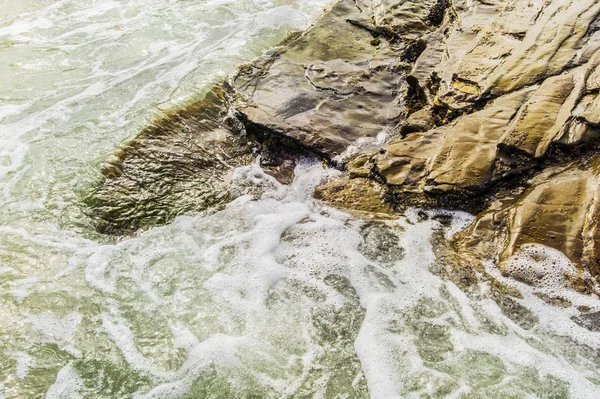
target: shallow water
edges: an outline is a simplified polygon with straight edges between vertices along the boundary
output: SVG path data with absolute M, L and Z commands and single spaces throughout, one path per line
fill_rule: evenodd
M 484 281 L 466 293 L 445 278 L 438 253 L 453 233 L 467 226 L 473 217 L 467 214 L 411 211 L 398 220 L 378 223 L 358 220 L 311 200 L 313 187 L 338 173 L 308 159 L 299 164 L 293 185 L 282 186 L 255 165 L 237 170 L 230 180 L 233 187 L 263 192 L 260 197 L 241 196 L 226 209 L 209 216 L 180 216 L 174 223 L 119 242 L 95 234 L 81 202 L 96 180 L 103 160 L 162 111 L 196 100 L 215 81 L 284 38 L 291 29 L 306 27 L 327 2 L 282 0 L 132 1 L 76 0 L 48 1 L 0 0 L 0 314 L 0 398 L 279 398 L 283 397 L 334 398 L 456 397 L 461 398 L 585 398 L 600 397 L 600 333 L 589 332 L 571 321 L 577 309 L 552 307 L 539 298 L 540 291 L 558 294 L 552 282 L 537 290 L 502 277 L 490 263 L 488 272 L 503 282 L 521 289 L 525 299 L 514 299 L 514 316 L 499 306 L 490 284 Z M 568 270 L 568 262 L 555 253 L 543 252 L 546 260 L 526 254 L 514 261 L 517 268 L 553 262 Z M 561 291 L 573 303 L 600 310 L 596 299 Z

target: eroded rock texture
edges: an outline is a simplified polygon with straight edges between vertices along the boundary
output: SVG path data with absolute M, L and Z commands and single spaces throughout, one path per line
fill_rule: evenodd
M 398 135 L 377 151 L 361 153 L 347 164 L 348 175 L 357 179 L 372 178 L 387 186 L 394 205 L 442 206 L 480 212 L 479 220 L 463 237 L 462 250 L 484 256 L 508 259 L 524 244 L 537 243 L 561 250 L 584 271 L 600 278 L 597 225 L 600 214 L 596 203 L 598 194 L 598 162 L 595 157 L 600 133 L 599 82 L 600 70 L 600 3 L 592 0 L 504 1 L 467 1 L 455 0 L 447 11 L 441 26 L 433 30 L 413 25 L 422 49 L 406 77 L 409 87 L 403 100 L 408 116 L 400 120 L 394 133 Z M 377 11 L 386 3 L 390 8 L 386 15 L 403 14 L 405 2 L 381 2 Z M 385 21 L 394 33 L 403 30 L 383 17 L 376 17 L 373 21 Z M 577 289 L 588 290 L 591 283 L 579 282 Z

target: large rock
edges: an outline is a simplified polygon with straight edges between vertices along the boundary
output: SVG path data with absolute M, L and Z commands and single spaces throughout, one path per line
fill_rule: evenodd
M 580 270 L 579 278 L 573 287 L 588 292 L 593 285 L 585 280 L 591 275 L 600 278 L 598 222 L 600 218 L 598 203 L 598 161 L 596 156 L 600 134 L 600 4 L 596 1 L 453 1 L 452 14 L 438 30 L 425 32 L 420 39 L 427 45 L 412 67 L 408 80 L 416 98 L 417 111 L 400 123 L 401 136 L 392 140 L 376 152 L 360 154 L 347 165 L 349 177 L 373 178 L 385 184 L 396 206 L 444 206 L 480 212 L 475 224 L 458 240 L 461 256 L 476 263 L 484 259 L 501 259 L 500 267 L 506 274 L 517 274 L 506 262 L 529 244 L 538 244 L 562 251 Z
M 288 167 L 273 171 L 281 179 L 289 179 L 289 160 L 297 152 L 310 152 L 347 170 L 346 176 L 317 188 L 316 197 L 338 207 L 386 218 L 406 205 L 449 207 L 480 212 L 475 223 L 456 243 L 455 259 L 499 259 L 505 273 L 514 273 L 504 262 L 532 243 L 562 251 L 579 269 L 581 275 L 600 277 L 599 235 L 600 207 L 598 147 L 600 136 L 600 3 L 596 0 L 336 0 L 307 32 L 296 34 L 249 65 L 242 66 L 226 91 L 218 86 L 206 99 L 151 126 L 130 143 L 104 171 L 104 180 L 88 200 L 103 232 L 121 233 L 165 222 L 180 213 L 205 209 L 231 200 L 225 178 L 233 168 L 253 162 L 259 152 L 266 168 Z M 581 283 L 574 288 L 589 291 L 593 284 Z
M 383 131 L 393 132 L 403 113 L 406 88 L 404 73 L 407 69 L 406 60 L 419 55 L 419 47 L 411 46 L 410 39 L 434 28 L 430 21 L 441 6 L 434 0 L 392 1 L 337 0 L 331 8 L 310 30 L 241 70 L 233 84 L 242 97 L 237 106 L 248 124 L 278 135 L 285 135 L 329 159 L 341 153 L 350 145 L 361 139 L 374 138 Z
M 373 0 L 373 22 L 376 26 L 385 27 L 392 32 L 405 38 L 417 38 L 430 29 L 433 24 L 440 23 L 443 16 L 444 9 L 449 6 L 449 0 L 415 0 L 411 1 L 403 0 Z

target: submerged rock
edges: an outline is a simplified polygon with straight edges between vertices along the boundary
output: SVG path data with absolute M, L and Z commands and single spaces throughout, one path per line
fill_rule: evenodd
M 155 122 L 115 154 L 115 158 L 102 170 L 103 181 L 87 200 L 99 231 L 108 234 L 128 234 L 136 230 L 170 222 L 176 215 L 191 211 L 199 211 L 231 200 L 226 183 L 226 174 L 233 168 L 253 163 L 252 149 L 254 144 L 246 137 L 231 132 L 223 122 L 227 112 L 222 91 L 216 89 L 207 95 L 204 100 Z

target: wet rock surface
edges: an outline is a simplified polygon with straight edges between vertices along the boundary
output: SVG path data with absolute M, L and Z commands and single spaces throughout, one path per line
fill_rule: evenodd
M 282 181 L 290 178 L 290 161 L 296 153 L 313 154 L 346 172 L 344 177 L 316 189 L 317 198 L 343 209 L 388 216 L 409 206 L 436 207 L 465 210 L 479 214 L 475 223 L 457 239 L 456 250 L 462 259 L 500 259 L 500 264 L 526 244 L 540 244 L 562 251 L 582 271 L 579 281 L 572 284 L 580 291 L 593 292 L 595 283 L 584 276 L 600 277 L 598 188 L 600 128 L 600 3 L 595 0 L 453 0 L 337 0 L 308 31 L 290 36 L 284 43 L 241 69 L 222 93 L 209 95 L 205 100 L 150 127 L 121 151 L 117 160 L 104 170 L 105 179 L 89 201 L 102 231 L 118 234 L 169 220 L 178 213 L 201 210 L 230 200 L 225 178 L 233 168 L 251 163 L 259 153 L 265 166 Z
M 398 123 L 398 135 L 376 152 L 360 154 L 347 164 L 348 175 L 357 178 L 372 178 L 385 185 L 394 206 L 439 206 L 481 213 L 473 227 L 462 236 L 461 251 L 473 253 L 483 259 L 507 259 L 525 244 L 537 243 L 560 250 L 583 271 L 578 279 L 569 283 L 578 291 L 593 292 L 595 284 L 586 273 L 599 278 L 597 221 L 598 169 L 596 156 L 599 130 L 598 85 L 600 50 L 598 25 L 600 6 L 597 2 L 547 1 L 470 2 L 453 1 L 439 29 L 422 33 L 418 38 L 426 44 L 405 79 L 409 86 L 405 99 L 409 115 Z
M 179 214 L 221 204 L 230 200 L 225 179 L 227 172 L 233 168 L 253 163 L 252 144 L 247 138 L 236 135 L 226 128 L 223 121 L 227 114 L 222 91 L 216 90 L 207 95 L 203 101 L 158 121 L 147 128 L 117 153 L 114 158 L 102 171 L 103 181 L 87 199 L 99 231 L 110 234 L 126 234 L 155 225 L 167 223 Z

